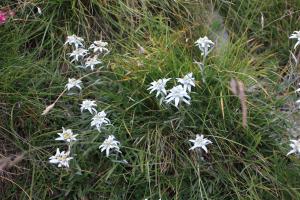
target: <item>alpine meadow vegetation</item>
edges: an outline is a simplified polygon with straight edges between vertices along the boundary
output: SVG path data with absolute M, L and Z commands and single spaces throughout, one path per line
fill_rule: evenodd
M 1 0 L 0 5 L 0 195 L 1 199 L 72 199 L 91 200 L 95 199 L 112 200 L 130 199 L 137 200 L 164 200 L 175 199 L 190 200 L 300 199 L 300 110 L 299 89 L 300 29 L 300 3 L 296 0 L 242 0 L 238 1 L 210 0 L 118 0 L 114 1 L 98 0 L 32 0 L 22 1 Z

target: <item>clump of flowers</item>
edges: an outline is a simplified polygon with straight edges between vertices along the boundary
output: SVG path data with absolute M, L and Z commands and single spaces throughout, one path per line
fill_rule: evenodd
M 195 87 L 195 79 L 192 72 L 191 72 L 187 74 L 182 78 L 176 78 L 178 85 L 174 86 L 172 89 L 168 90 L 166 89 L 166 85 L 169 80 L 172 80 L 169 78 L 165 78 L 157 80 L 152 82 L 150 87 L 147 89 L 150 90 L 150 94 L 155 91 L 156 91 L 156 97 L 157 97 L 161 96 L 160 100 L 160 104 L 162 104 L 162 102 L 166 102 L 168 104 L 172 102 L 174 102 L 175 108 L 179 106 L 182 101 L 186 104 L 190 105 L 190 102 L 191 98 L 189 94 L 192 90 L 192 87 Z M 204 84 L 205 82 L 204 65 L 206 57 L 210 53 L 213 48 L 215 44 L 205 36 L 204 37 L 200 37 L 195 43 L 195 45 L 199 48 L 202 53 L 201 54 L 203 57 L 203 61 L 201 62 L 194 61 L 199 66 L 202 77 L 202 80 Z
M 192 73 L 189 73 L 182 78 L 176 78 L 176 79 L 179 84 L 175 86 L 169 90 L 166 89 L 166 85 L 169 80 L 171 80 L 171 78 L 165 78 L 157 80 L 152 82 L 150 87 L 147 89 L 150 90 L 150 94 L 155 91 L 156 91 L 156 97 L 157 97 L 161 96 L 160 103 L 161 105 L 163 101 L 168 104 L 172 102 L 174 102 L 175 107 L 179 108 L 178 107 L 181 102 L 183 102 L 189 105 L 190 105 L 190 102 L 191 98 L 188 93 L 192 92 L 191 91 L 191 87 L 195 87 L 195 80 Z
M 62 128 L 63 132 L 62 133 L 58 133 L 59 137 L 54 140 L 61 141 L 65 141 L 68 147 L 68 151 L 67 152 L 63 151 L 60 152 L 59 148 L 57 148 L 56 153 L 55 155 L 50 157 L 49 160 L 50 163 L 54 164 L 58 164 L 58 167 L 69 167 L 69 161 L 73 159 L 73 157 L 70 157 L 70 155 L 72 143 L 76 141 L 77 134 L 74 135 L 72 130 L 70 129 L 65 129 L 64 127 Z
M 109 52 L 107 47 L 108 43 L 101 40 L 92 42 L 94 43 L 87 49 L 85 49 L 85 43 L 84 39 L 75 35 L 69 35 L 66 40 L 65 45 L 70 45 L 73 47 L 73 51 L 68 55 L 72 59 L 70 63 L 74 62 L 79 63 L 81 68 L 85 69 L 89 68 L 93 71 L 96 66 L 103 63 L 98 59 L 100 54 Z M 67 142 L 68 150 L 66 151 L 61 151 L 58 147 L 55 155 L 50 157 L 49 160 L 50 163 L 59 165 L 57 167 L 69 167 L 69 161 L 74 158 L 70 156 L 71 152 L 71 148 L 74 142 L 76 142 L 78 134 L 73 134 L 73 131 L 70 129 L 66 129 L 63 127 L 62 133 L 58 133 L 59 137 L 54 140 Z M 97 112 L 97 104 L 95 100 L 86 99 L 81 102 L 80 106 L 80 110 L 82 114 L 86 109 L 91 115 L 91 127 L 95 127 L 100 133 L 102 128 L 106 126 L 111 124 L 109 119 L 107 118 L 107 114 L 103 111 Z M 99 147 L 101 150 L 101 152 L 105 151 L 107 158 L 111 151 L 121 152 L 119 147 L 120 143 L 119 141 L 115 140 L 115 136 L 109 135 Z M 64 90 L 59 97 L 61 97 L 65 91 L 69 91 L 73 88 L 77 88 L 81 91 L 83 87 L 82 77 L 78 79 L 74 78 L 69 78 Z M 54 103 L 47 107 L 43 113 L 44 115 L 48 113 L 54 106 L 58 99 Z M 85 75 L 85 77 L 89 75 Z
M 89 68 L 93 71 L 96 65 L 102 64 L 102 61 L 98 59 L 99 55 L 103 53 L 104 52 L 108 53 L 109 51 L 107 48 L 108 43 L 101 40 L 93 42 L 87 50 L 85 47 L 85 43 L 84 39 L 73 34 L 74 35 L 67 36 L 67 41 L 66 39 L 65 45 L 70 45 L 74 47 L 73 51 L 72 52 L 68 54 L 70 58 L 72 58 L 71 62 L 79 64 L 78 67 L 86 69 Z

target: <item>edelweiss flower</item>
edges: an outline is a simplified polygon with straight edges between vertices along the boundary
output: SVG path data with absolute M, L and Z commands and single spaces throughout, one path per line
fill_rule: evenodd
M 65 45 L 68 44 L 72 45 L 73 43 L 76 49 L 79 47 L 83 47 L 83 46 L 82 42 L 84 42 L 84 39 L 73 34 L 74 35 L 68 36 L 67 37 L 67 41 L 66 39 Z
M 67 85 L 66 83 L 66 88 L 69 90 L 74 87 L 76 87 L 81 90 L 82 89 L 81 86 L 82 81 L 78 79 L 78 80 L 74 78 L 69 78 L 68 81 Z
M 85 64 L 85 68 L 86 68 L 90 67 L 92 71 L 93 69 L 94 71 L 94 66 L 98 64 L 101 64 L 102 62 L 96 59 L 99 57 L 96 55 L 93 57 L 88 57 L 86 60 Z
M 214 46 L 214 43 L 205 36 L 206 37 L 201 38 L 201 36 L 195 43 L 195 45 L 198 46 L 198 47 L 202 53 L 201 55 L 205 55 L 203 56 L 206 57 L 210 51 L 211 51 Z
M 69 157 L 70 152 L 69 151 L 65 153 L 65 151 L 60 152 L 59 148 L 57 148 L 56 153 L 55 155 L 50 157 L 49 160 L 50 160 L 49 162 L 54 164 L 58 164 L 58 167 L 69 167 L 69 161 L 74 158 L 73 157 Z
M 93 126 L 91 127 L 96 126 L 97 130 L 100 132 L 101 127 L 104 125 L 110 124 L 110 120 L 107 118 L 106 117 L 106 113 L 103 111 L 99 112 L 92 118 L 91 126 Z
M 102 53 L 103 52 L 109 52 L 109 50 L 105 47 L 109 44 L 106 42 L 104 42 L 101 40 L 97 41 L 93 41 L 95 42 L 89 47 L 89 49 L 93 49 L 94 54 L 95 53 L 98 52 Z
M 73 61 L 72 59 L 71 62 L 75 61 L 79 61 L 79 58 L 82 57 L 82 58 L 88 54 L 88 50 L 81 48 L 77 48 L 79 49 L 75 49 L 72 53 L 71 52 L 69 57 L 74 57 Z
M 175 105 L 177 108 L 180 101 L 184 101 L 186 104 L 190 104 L 189 100 L 191 99 L 189 95 L 188 95 L 186 91 L 182 86 L 183 85 L 179 85 L 174 87 L 170 90 L 170 92 L 166 97 L 166 103 L 169 103 L 174 100 L 175 101 Z
M 191 91 L 191 86 L 195 87 L 195 80 L 192 73 L 190 73 L 186 75 L 182 78 L 177 78 L 177 81 L 183 85 L 184 89 L 189 91 L 190 93 Z
M 162 96 L 167 95 L 167 92 L 165 88 L 166 84 L 170 79 L 170 78 L 167 79 L 163 78 L 165 79 L 160 79 L 156 81 L 154 81 L 150 84 L 153 85 L 149 87 L 148 90 L 152 90 L 150 92 L 150 94 L 155 91 L 157 91 L 156 96 L 157 98 L 160 94 L 164 95 Z
M 92 115 L 94 111 L 96 114 L 97 112 L 98 111 L 94 108 L 92 108 L 97 106 L 95 102 L 97 101 L 88 100 L 84 100 L 81 105 L 81 109 L 80 107 L 81 112 L 83 112 L 83 110 L 88 110 Z
M 59 136 L 61 136 L 57 138 L 54 140 L 64 141 L 69 142 L 69 143 L 73 141 L 76 141 L 77 140 L 76 137 L 78 134 L 76 134 L 74 135 L 71 129 L 64 129 L 64 127 L 62 127 L 63 131 L 62 133 L 58 133 Z
M 300 31 L 294 31 L 294 33 L 288 38 L 293 39 L 297 39 L 298 40 L 294 47 L 295 50 L 299 44 L 300 46 Z
M 296 154 L 300 154 L 300 139 L 296 140 L 289 140 L 293 143 L 290 144 L 290 147 L 293 149 L 287 153 L 287 156 L 294 153 Z
M 193 143 L 194 143 L 192 147 L 188 150 L 192 150 L 196 148 L 202 148 L 207 154 L 207 150 L 206 145 L 213 143 L 209 140 L 205 138 L 204 137 L 203 135 L 199 136 L 197 133 L 196 138 L 195 140 L 190 139 L 192 140 L 188 140 Z
M 110 152 L 109 153 L 110 149 L 113 149 L 117 151 L 118 152 L 122 152 L 119 150 L 119 146 L 120 142 L 114 139 L 116 138 L 112 135 L 110 135 L 99 147 L 100 150 L 101 148 L 101 152 L 106 151 L 106 157 L 108 157 Z

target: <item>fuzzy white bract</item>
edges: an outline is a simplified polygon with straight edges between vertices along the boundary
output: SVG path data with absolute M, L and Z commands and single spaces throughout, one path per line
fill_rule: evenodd
M 104 42 L 101 40 L 97 41 L 93 41 L 95 42 L 88 48 L 91 49 L 92 49 L 94 53 L 101 52 L 99 53 L 108 52 L 110 51 L 105 47 L 109 44 L 106 42 Z
M 147 89 L 150 90 L 150 94 L 155 91 L 157 92 L 156 95 L 157 98 L 160 95 L 164 96 L 167 95 L 167 92 L 165 88 L 166 87 L 166 83 L 171 79 L 169 78 L 165 79 L 165 78 L 161 79 L 158 79 L 160 80 L 154 81 L 152 82 L 150 87 Z
M 93 70 L 94 70 L 95 65 L 101 64 L 102 62 L 98 60 L 98 56 L 96 55 L 92 57 L 88 57 L 85 62 L 85 68 L 86 68 L 90 67 L 92 71 Z
M 97 113 L 97 110 L 93 107 L 97 107 L 96 101 L 90 100 L 83 100 L 81 105 L 81 108 L 80 109 L 82 113 L 84 110 L 88 110 L 91 114 L 96 113 Z
M 300 31 L 294 31 L 293 35 L 292 33 L 291 36 L 288 38 L 293 39 L 297 39 L 297 41 L 294 47 L 295 50 L 299 44 L 300 46 Z
M 188 150 L 194 150 L 196 148 L 202 148 L 207 154 L 207 150 L 206 145 L 211 144 L 213 143 L 209 140 L 203 137 L 205 136 L 201 135 L 200 137 L 197 133 L 196 138 L 194 141 L 193 139 L 189 140 L 190 142 L 194 143 L 193 146 Z
M 209 38 L 208 40 L 207 36 L 202 37 L 204 38 L 200 37 L 195 43 L 195 45 L 198 46 L 198 47 L 202 53 L 201 55 L 205 55 L 203 56 L 206 57 L 210 51 L 211 51 L 214 46 L 214 42 L 212 42 Z
M 79 46 L 80 47 L 84 47 L 83 46 L 84 39 L 73 34 L 74 35 L 68 36 L 67 37 L 67 41 L 66 39 L 65 46 L 66 44 L 73 45 L 74 45 L 77 50 Z
M 54 140 L 64 141 L 69 143 L 73 141 L 76 141 L 77 140 L 76 137 L 78 134 L 76 134 L 74 135 L 71 129 L 66 129 L 63 127 L 62 126 L 63 131 L 62 133 L 58 133 L 59 136 L 61 136 L 57 138 Z
M 101 148 L 101 152 L 106 151 L 106 157 L 108 157 L 110 153 L 110 151 L 111 149 L 116 151 L 118 152 L 122 152 L 119 150 L 119 146 L 120 142 L 114 139 L 116 138 L 112 135 L 109 135 L 107 139 L 105 139 L 105 140 L 99 147 L 100 150 Z
M 179 108 L 178 107 L 179 103 L 182 101 L 186 103 L 186 104 L 190 104 L 190 102 L 189 102 L 191 98 L 186 91 L 182 86 L 183 85 L 179 85 L 174 87 L 170 90 L 170 92 L 166 97 L 166 103 L 171 103 L 169 102 L 174 101 L 175 103 L 175 107 Z
M 68 82 L 65 87 L 69 90 L 73 88 L 74 87 L 76 87 L 81 90 L 82 89 L 81 87 L 82 81 L 78 79 L 73 78 L 69 78 L 68 81 Z
M 78 61 L 79 61 L 79 59 L 84 57 L 88 54 L 88 50 L 82 48 L 79 48 L 75 49 L 72 53 L 71 52 L 69 56 L 72 57 L 74 57 L 72 61 L 71 59 L 71 62 Z
M 58 167 L 63 167 L 61 166 L 69 168 L 69 161 L 74 158 L 73 157 L 69 157 L 70 152 L 69 151 L 67 152 L 64 151 L 60 152 L 59 148 L 57 148 L 56 153 L 55 155 L 50 157 L 49 160 L 50 163 L 54 164 L 58 164 Z
M 99 112 L 92 118 L 91 127 L 95 126 L 100 133 L 102 127 L 106 125 L 110 124 L 110 120 L 107 118 L 106 117 L 106 113 L 104 111 L 100 111 L 102 112 Z
M 296 154 L 300 154 L 300 139 L 296 140 L 290 140 L 291 142 L 290 147 L 293 149 L 287 153 L 287 156 L 294 153 Z
M 182 78 L 177 78 L 177 81 L 183 85 L 184 89 L 188 91 L 189 92 L 191 92 L 191 88 L 192 86 L 195 87 L 195 78 L 193 77 L 193 73 L 190 73 L 186 75 Z

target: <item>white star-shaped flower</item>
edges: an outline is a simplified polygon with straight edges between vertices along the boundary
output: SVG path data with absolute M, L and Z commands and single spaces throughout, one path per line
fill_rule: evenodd
M 300 31 L 294 31 L 294 33 L 288 38 L 293 39 L 297 39 L 298 40 L 294 47 L 295 50 L 299 44 L 300 46 Z
M 99 64 L 103 63 L 102 62 L 98 60 L 98 56 L 96 55 L 92 57 L 88 57 L 86 60 L 85 64 L 85 68 L 86 68 L 90 67 L 92 71 L 93 70 L 94 70 L 95 65 Z
M 58 133 L 59 136 L 61 136 L 57 138 L 54 140 L 65 141 L 69 143 L 73 141 L 76 141 L 77 140 L 76 137 L 78 134 L 76 134 L 74 135 L 71 129 L 64 129 L 64 127 L 62 127 L 63 131 L 62 133 Z
M 78 48 L 76 49 L 71 53 L 70 53 L 69 57 L 74 57 L 73 61 L 72 59 L 71 62 L 78 61 L 79 61 L 79 58 L 83 58 L 84 57 L 88 54 L 88 50 L 82 48 Z
M 106 117 L 106 113 L 104 111 L 100 111 L 102 112 L 99 112 L 92 118 L 91 127 L 95 126 L 99 132 L 101 132 L 101 128 L 103 125 L 107 125 L 110 124 L 110 120 L 107 118 Z
M 50 157 L 49 160 L 50 163 L 54 164 L 58 164 L 58 167 L 63 167 L 61 166 L 69 168 L 69 161 L 74 158 L 73 157 L 69 157 L 70 152 L 69 151 L 65 153 L 65 151 L 60 152 L 59 148 L 57 148 L 56 153 L 55 155 Z
M 167 95 L 167 92 L 165 88 L 166 87 L 166 83 L 171 79 L 169 78 L 165 79 L 165 78 L 161 79 L 158 79 L 160 80 L 154 81 L 152 82 L 150 87 L 146 90 L 150 90 L 150 94 L 155 91 L 157 92 L 156 95 L 157 98 L 159 95 L 163 95 L 163 96 Z
M 293 149 L 287 153 L 287 156 L 294 153 L 296 154 L 300 154 L 300 139 L 296 140 L 290 140 L 291 142 L 290 147 Z
M 189 140 L 190 142 L 194 143 L 193 146 L 188 150 L 194 150 L 196 148 L 202 148 L 207 154 L 207 150 L 206 145 L 211 144 L 213 143 L 209 140 L 203 137 L 205 136 L 201 135 L 200 137 L 197 133 L 196 138 L 194 141 L 193 139 Z
M 93 41 L 95 42 L 88 48 L 91 49 L 92 49 L 94 53 L 98 52 L 102 53 L 103 52 L 109 52 L 109 50 L 105 47 L 109 44 L 106 42 L 104 42 L 101 40 L 97 41 Z
M 191 86 L 195 87 L 195 78 L 193 77 L 193 73 L 190 73 L 186 75 L 182 78 L 177 78 L 177 81 L 183 85 L 184 89 L 188 91 L 189 92 L 191 92 Z
M 73 43 L 76 49 L 79 47 L 83 47 L 83 45 L 84 39 L 73 34 L 74 35 L 68 36 L 67 37 L 67 41 L 66 39 L 65 45 L 68 44 L 72 45 Z
M 107 139 L 105 139 L 105 140 L 99 147 L 100 150 L 101 148 L 101 152 L 106 151 L 106 157 L 108 157 L 110 153 L 110 151 L 111 149 L 121 153 L 120 149 L 119 151 L 119 146 L 120 142 L 114 139 L 116 138 L 112 135 L 109 135 Z
M 214 42 L 213 42 L 207 38 L 207 36 L 203 37 L 204 38 L 200 37 L 195 43 L 196 47 L 197 45 L 201 52 L 203 53 L 200 55 L 204 55 L 206 57 L 210 51 L 211 51 L 214 46 Z
M 175 105 L 178 109 L 178 105 L 181 101 L 185 102 L 185 103 L 190 105 L 190 104 L 189 100 L 191 99 L 187 92 L 186 91 L 182 86 L 183 85 L 179 85 L 174 87 L 170 90 L 170 92 L 166 97 L 166 103 L 171 103 L 169 102 L 174 101 L 175 103 Z
M 68 82 L 65 87 L 69 90 L 74 87 L 76 87 L 81 90 L 82 89 L 81 86 L 82 81 L 78 79 L 73 78 L 69 78 L 68 81 Z
M 83 100 L 81 105 L 81 108 L 80 109 L 82 113 L 84 110 L 88 110 L 92 115 L 94 112 L 97 113 L 97 110 L 93 107 L 97 107 L 96 101 L 90 100 Z

